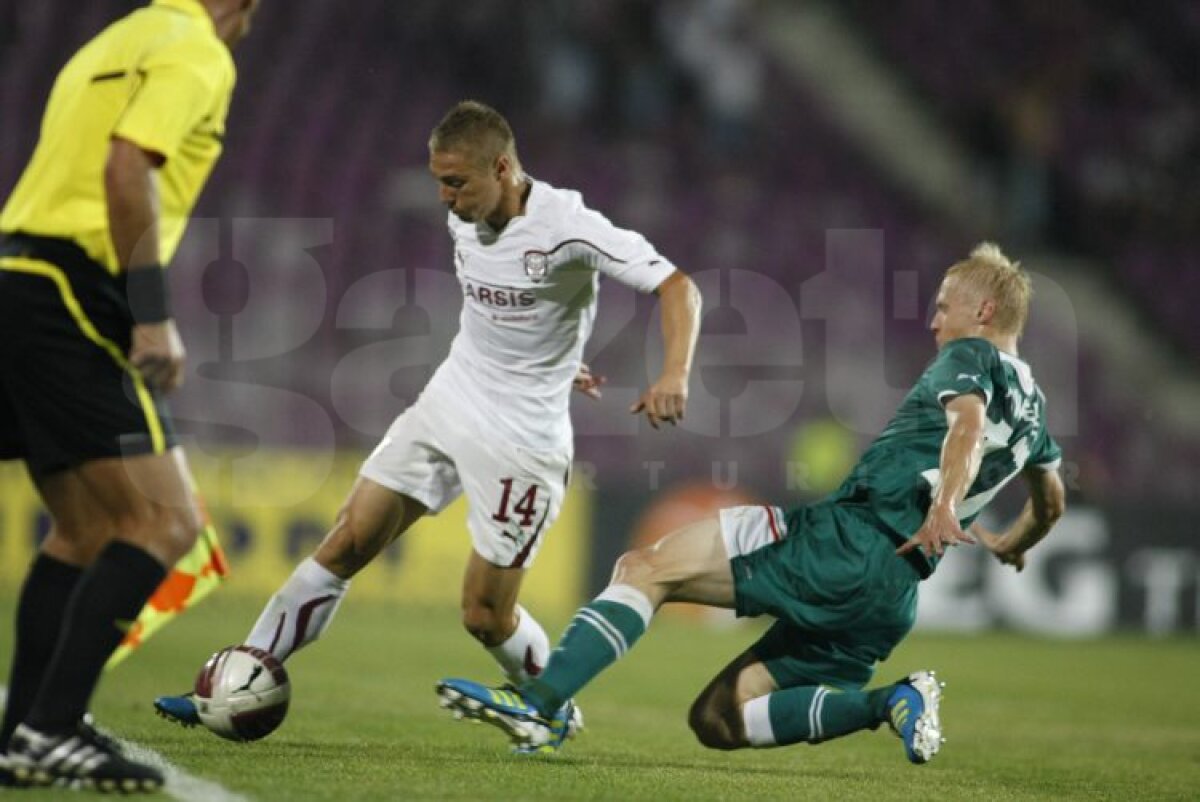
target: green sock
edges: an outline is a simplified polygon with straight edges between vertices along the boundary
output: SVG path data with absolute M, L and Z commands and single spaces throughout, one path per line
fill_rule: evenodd
M 746 734 L 752 746 L 786 745 L 803 742 L 818 743 L 865 729 L 875 729 L 887 719 L 887 700 L 895 686 L 888 686 L 870 691 L 841 691 L 823 686 L 800 686 L 777 691 L 748 703 L 745 710 Z M 762 726 L 764 711 L 770 727 Z
M 648 598 L 634 587 L 614 584 L 607 589 L 591 603 L 579 609 L 540 675 L 521 686 L 520 691 L 543 715 L 550 717 L 569 699 L 594 678 L 628 651 L 647 628 L 653 608 Z

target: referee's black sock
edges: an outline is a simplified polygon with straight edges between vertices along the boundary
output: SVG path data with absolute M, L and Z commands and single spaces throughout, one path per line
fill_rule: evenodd
M 15 645 L 3 721 L 0 725 L 0 752 L 5 751 L 11 734 L 31 708 L 61 632 L 66 606 L 84 569 L 63 562 L 44 553 L 39 553 L 25 579 L 16 612 Z
M 125 542 L 113 541 L 106 546 L 97 559 L 84 573 L 68 606 L 63 631 L 47 672 L 26 722 L 35 729 L 44 732 L 62 732 L 74 726 L 84 714 L 105 663 L 138 616 L 144 604 L 165 576 L 167 570 L 145 550 Z

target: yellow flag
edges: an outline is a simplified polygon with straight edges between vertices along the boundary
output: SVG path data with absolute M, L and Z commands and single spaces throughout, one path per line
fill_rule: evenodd
M 219 543 L 215 530 L 205 513 L 204 526 L 190 552 L 179 560 L 144 606 L 136 621 L 131 624 L 123 640 L 106 664 L 106 669 L 113 668 L 141 645 L 148 638 L 178 615 L 201 600 L 220 585 L 229 572 L 227 561 Z

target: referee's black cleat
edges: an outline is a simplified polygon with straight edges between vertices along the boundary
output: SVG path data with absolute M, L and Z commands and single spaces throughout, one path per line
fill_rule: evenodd
M 159 791 L 164 783 L 163 774 L 154 767 L 133 761 L 121 755 L 112 740 L 100 735 L 90 726 L 80 726 L 69 732 L 57 734 L 39 732 L 25 725 L 19 725 L 11 738 L 7 755 L 7 765 L 16 786 L 65 785 L 104 792 L 134 793 Z
M 107 749 L 118 754 L 124 754 L 124 750 L 118 740 L 97 725 L 90 711 L 82 716 L 79 726 L 81 732 L 85 733 L 91 739 L 102 745 Z

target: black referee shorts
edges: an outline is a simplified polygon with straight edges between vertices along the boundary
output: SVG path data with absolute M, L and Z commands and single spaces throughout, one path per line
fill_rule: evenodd
M 122 277 L 115 277 L 71 241 L 22 235 L 9 235 L 0 240 L 0 459 L 24 459 L 35 476 L 55 472 L 93 459 L 162 453 L 176 444 L 174 430 L 165 402 L 127 362 L 132 323 Z

